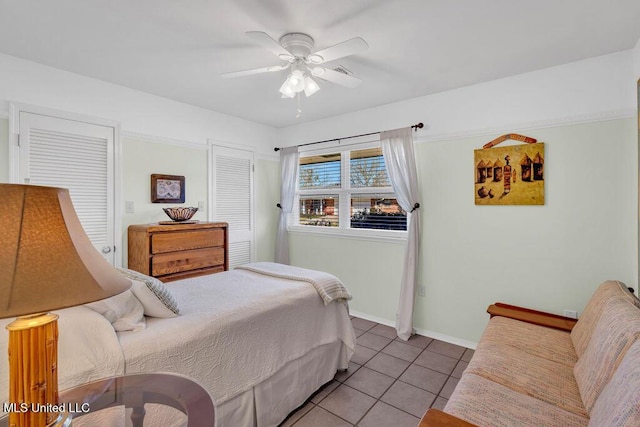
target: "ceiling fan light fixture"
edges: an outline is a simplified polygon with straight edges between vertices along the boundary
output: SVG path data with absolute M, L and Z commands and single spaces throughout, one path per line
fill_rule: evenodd
M 304 92 L 307 97 L 311 96 L 320 90 L 319 86 L 310 76 L 306 76 L 305 79 Z
M 295 92 L 292 88 L 290 84 L 291 76 L 289 76 L 282 85 L 279 90 L 282 95 L 283 98 L 292 98 L 295 96 Z
M 296 69 L 290 74 L 289 79 L 289 87 L 295 92 L 302 92 L 305 88 L 305 80 L 304 75 L 301 71 Z

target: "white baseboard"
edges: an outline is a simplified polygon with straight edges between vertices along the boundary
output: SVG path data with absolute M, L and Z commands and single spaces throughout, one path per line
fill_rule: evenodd
M 475 350 L 477 346 L 477 342 L 470 341 L 450 336 L 429 330 L 419 328 L 415 328 L 416 333 L 419 335 L 468 348 L 474 349 Z M 393 321 L 379 317 L 356 311 L 350 309 L 350 315 L 378 323 L 395 328 L 395 321 Z

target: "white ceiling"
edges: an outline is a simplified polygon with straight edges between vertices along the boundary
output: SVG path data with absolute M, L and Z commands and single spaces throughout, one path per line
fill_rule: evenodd
M 640 0 L 630 0 L 219 0 L 0 0 L 0 52 L 209 109 L 277 127 L 282 127 L 499 78 L 632 48 L 640 37 Z M 344 88 L 321 81 L 321 91 L 310 98 L 301 98 L 302 117 L 295 119 L 296 101 L 291 99 L 281 99 L 278 90 L 288 71 L 255 75 L 234 79 L 221 79 L 219 73 L 282 64 L 280 60 L 245 36 L 245 31 L 264 31 L 275 39 L 288 32 L 304 32 L 313 37 L 319 50 L 353 37 L 363 37 L 370 46 L 366 52 L 327 64 L 331 66 L 343 65 L 364 81 L 355 89 Z

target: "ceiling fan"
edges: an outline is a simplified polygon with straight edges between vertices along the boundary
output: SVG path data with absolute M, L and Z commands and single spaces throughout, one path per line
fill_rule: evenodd
M 345 73 L 321 66 L 323 64 L 344 57 L 359 53 L 367 49 L 368 45 L 362 38 L 356 37 L 319 51 L 313 52 L 314 42 L 313 38 L 303 33 L 288 33 L 282 36 L 278 42 L 265 33 L 258 31 L 252 31 L 245 33 L 249 38 L 261 45 L 282 60 L 286 64 L 226 73 L 220 75 L 225 78 L 231 78 L 269 72 L 276 72 L 291 68 L 291 72 L 279 90 L 283 98 L 293 98 L 302 91 L 308 98 L 320 89 L 313 76 L 349 88 L 354 88 L 361 83 L 360 79 Z

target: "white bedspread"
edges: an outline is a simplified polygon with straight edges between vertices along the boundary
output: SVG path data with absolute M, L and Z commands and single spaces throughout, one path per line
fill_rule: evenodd
M 59 315 L 58 324 L 59 335 L 58 346 L 58 386 L 60 391 L 91 381 L 124 373 L 124 360 L 122 351 L 115 332 L 111 324 L 103 316 L 88 308 L 79 306 L 52 312 Z M 8 348 L 8 332 L 4 327 L 14 319 L 1 319 L 0 324 L 0 347 L 4 356 L 0 358 L 0 403 L 8 401 L 9 396 L 7 346 Z
M 167 283 L 179 304 L 181 315 L 171 319 L 147 318 L 147 329 L 141 332 L 118 332 L 126 363 L 125 372 L 173 372 L 180 373 L 196 380 L 210 392 L 215 404 L 219 405 L 268 378 L 290 361 L 300 358 L 312 349 L 325 344 L 342 341 L 349 350 L 349 359 L 355 348 L 355 337 L 345 304 L 336 302 L 325 306 L 312 285 L 306 282 L 279 279 L 244 270 L 236 270 L 227 272 Z

